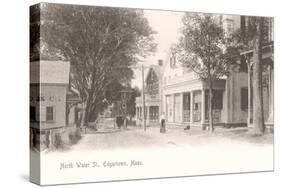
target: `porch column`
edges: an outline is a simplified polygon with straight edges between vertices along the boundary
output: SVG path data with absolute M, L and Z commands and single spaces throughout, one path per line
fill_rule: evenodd
M 171 95 L 172 99 L 172 122 L 175 122 L 175 94 L 173 94 Z
M 229 85 L 229 81 L 230 77 L 228 76 L 225 83 L 225 100 L 223 104 L 224 106 L 223 105 L 223 109 L 225 116 L 225 123 L 228 124 L 229 122 L 229 109 L 230 107 L 229 102 L 230 96 Z
M 190 91 L 190 124 L 193 123 L 193 97 L 194 91 Z
M 183 118 L 184 120 L 183 115 L 183 93 L 180 93 L 180 107 L 179 111 L 180 115 L 180 122 L 183 123 Z
M 273 99 L 274 101 L 274 83 L 273 85 L 274 79 L 273 71 L 272 67 L 269 67 L 269 113 L 268 118 L 266 122 L 270 124 L 273 124 L 274 119 L 273 114 L 274 114 L 273 109 L 274 103 Z
M 201 92 L 201 121 L 202 127 L 205 122 L 205 92 L 204 87 Z
M 151 122 L 150 121 L 150 117 L 149 115 L 150 113 L 150 109 L 149 111 L 150 107 L 151 106 L 147 106 L 147 123 Z

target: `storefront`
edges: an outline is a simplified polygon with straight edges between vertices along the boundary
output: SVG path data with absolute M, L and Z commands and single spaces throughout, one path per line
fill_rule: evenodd
M 61 134 L 68 129 L 72 129 L 76 128 L 77 116 L 77 109 L 75 104 L 79 101 L 78 95 L 73 91 L 69 89 L 69 76 L 70 66 L 69 62 L 57 61 L 41 61 L 39 62 L 30 62 L 30 69 L 31 73 L 30 78 L 30 123 L 31 147 L 40 151 L 53 146 L 56 136 Z

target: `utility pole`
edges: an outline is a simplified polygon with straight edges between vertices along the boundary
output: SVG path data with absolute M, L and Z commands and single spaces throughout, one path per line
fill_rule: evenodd
M 143 111 L 142 109 L 143 113 L 142 114 L 142 119 L 144 131 L 146 131 L 146 123 L 145 108 L 145 93 L 144 89 L 145 91 L 144 84 L 145 86 L 144 79 L 144 69 L 149 67 L 147 66 L 142 65 L 140 66 L 129 66 L 129 68 L 136 69 L 137 69 L 141 68 L 142 76 L 142 99 L 143 103 L 142 107 Z M 119 66 L 119 68 L 122 68 L 126 66 L 124 66 Z
M 143 110 L 143 121 L 144 131 L 146 131 L 146 121 L 145 106 L 145 93 L 144 89 L 145 91 L 144 84 L 144 67 L 142 64 L 141 68 L 142 72 L 142 94 L 143 108 L 142 106 Z

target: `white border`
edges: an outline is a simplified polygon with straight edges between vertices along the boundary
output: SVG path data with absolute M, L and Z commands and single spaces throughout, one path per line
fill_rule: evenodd
M 1 2 L 0 18 L 1 20 L 1 41 L 1 66 L 0 70 L 1 90 L 1 114 L 1 143 L 1 159 L 0 163 L 1 167 L 1 179 L 0 183 L 1 187 L 36 187 L 28 182 L 29 165 L 28 138 L 29 131 L 28 108 L 29 69 L 28 58 L 28 41 L 29 26 L 28 9 L 29 5 L 41 2 L 34 0 L 28 1 L 5 1 Z M 275 160 L 275 173 L 258 173 L 229 175 L 207 176 L 165 179 L 133 181 L 128 181 L 109 183 L 100 183 L 79 185 L 79 187 L 90 187 L 94 186 L 101 187 L 144 187 L 148 186 L 155 187 L 226 187 L 230 188 L 245 187 L 277 187 L 280 176 L 280 134 L 280 130 L 278 122 L 280 122 L 280 91 L 278 82 L 280 79 L 280 36 L 280 20 L 281 16 L 280 5 L 277 0 L 250 1 L 242 0 L 136 0 L 60 0 L 49 0 L 49 2 L 111 6 L 154 9 L 207 12 L 237 14 L 271 16 L 275 16 L 275 123 Z M 66 187 L 77 187 L 77 185 L 69 185 Z

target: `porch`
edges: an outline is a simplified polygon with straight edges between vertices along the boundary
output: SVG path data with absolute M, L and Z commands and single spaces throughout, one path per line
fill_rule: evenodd
M 166 94 L 164 97 L 165 101 L 164 100 L 165 108 L 164 108 L 166 119 L 167 125 L 178 125 L 184 127 L 190 126 L 195 127 L 199 127 L 206 128 L 209 124 L 209 91 L 206 83 L 202 82 L 202 89 L 196 89 L 188 91 L 184 91 L 170 94 Z M 224 126 L 223 115 L 223 96 L 225 84 L 225 80 L 217 80 L 214 85 L 213 92 L 213 122 L 215 126 Z

